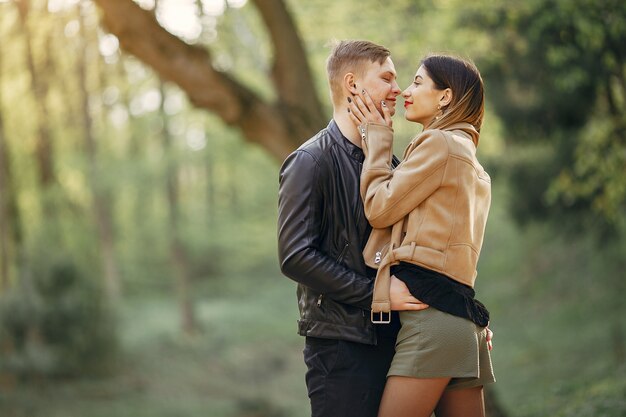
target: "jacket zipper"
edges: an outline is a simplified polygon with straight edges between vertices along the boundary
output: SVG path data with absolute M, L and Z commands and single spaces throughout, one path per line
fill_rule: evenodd
M 342 250 L 337 258 L 337 262 L 341 262 L 341 261 L 345 255 L 349 246 L 349 242 L 347 240 Z M 316 304 L 318 308 L 320 308 L 323 300 L 324 294 L 320 294 L 319 296 Z
M 349 246 L 349 242 L 347 240 L 342 250 L 336 260 L 337 262 L 341 262 L 346 253 Z
M 390 244 L 386 244 L 381 250 L 376 252 L 375 255 L 374 263 L 378 265 L 382 260 L 382 258 L 386 253 L 388 249 L 389 245 Z

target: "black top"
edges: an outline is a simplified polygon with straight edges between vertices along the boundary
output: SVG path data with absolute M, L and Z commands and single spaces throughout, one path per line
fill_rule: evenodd
M 489 312 L 482 303 L 474 298 L 476 292 L 470 287 L 460 283 L 442 274 L 410 263 L 402 262 L 391 268 L 391 273 L 404 282 L 413 296 L 426 304 L 439 310 L 459 317 L 469 319 L 477 325 L 483 327 L 487 326 L 489 322 Z

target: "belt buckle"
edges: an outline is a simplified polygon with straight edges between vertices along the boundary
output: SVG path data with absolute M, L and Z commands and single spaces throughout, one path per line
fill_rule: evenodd
M 391 312 L 374 312 L 372 309 L 371 314 L 371 319 L 372 323 L 377 324 L 389 324 L 391 321 Z

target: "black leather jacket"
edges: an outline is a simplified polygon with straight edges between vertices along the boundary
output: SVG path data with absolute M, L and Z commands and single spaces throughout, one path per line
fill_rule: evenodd
M 362 201 L 359 192 L 360 175 L 364 158 L 363 151 L 344 137 L 333 119 L 329 125 L 291 154 L 284 162 L 280 172 L 278 227 L 279 258 L 282 272 L 288 277 L 299 283 L 297 291 L 300 312 L 299 335 L 346 340 L 369 344 L 376 344 L 376 332 L 370 318 L 370 311 L 374 276 L 368 272 L 361 254 L 371 230 L 364 213 Z

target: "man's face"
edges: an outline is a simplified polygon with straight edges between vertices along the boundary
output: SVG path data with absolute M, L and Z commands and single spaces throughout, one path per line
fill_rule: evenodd
M 396 97 L 402 92 L 396 81 L 396 73 L 394 65 L 390 57 L 381 64 L 377 62 L 370 63 L 366 66 L 362 76 L 359 80 L 356 80 L 357 88 L 359 92 L 363 89 L 367 91 L 375 104 L 376 108 L 382 113 L 381 106 L 381 101 L 385 100 L 387 107 L 393 117 L 395 113 Z

